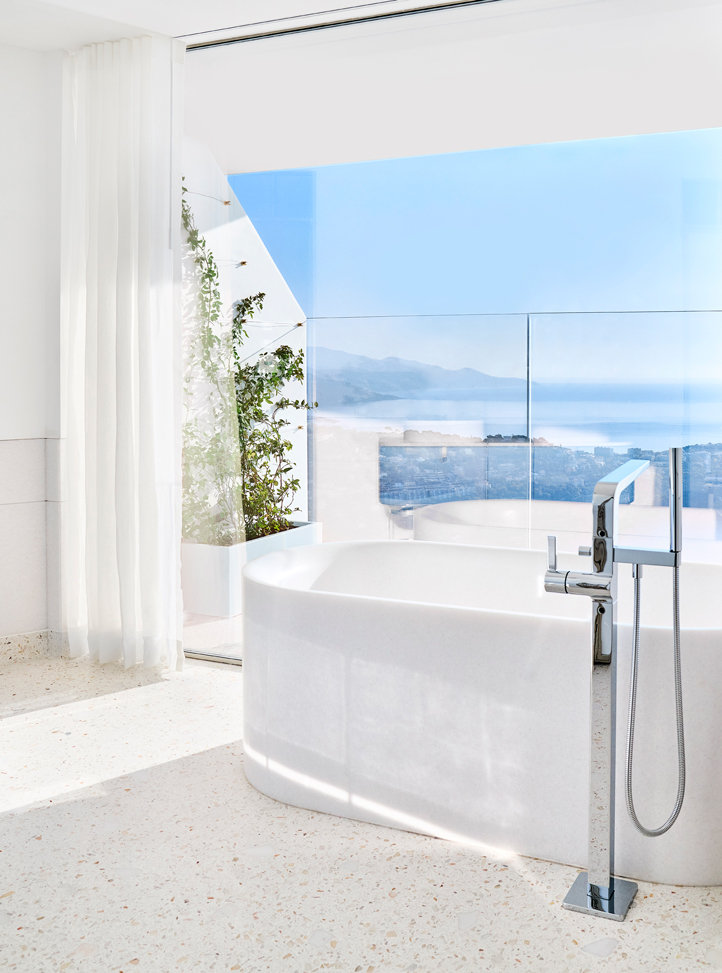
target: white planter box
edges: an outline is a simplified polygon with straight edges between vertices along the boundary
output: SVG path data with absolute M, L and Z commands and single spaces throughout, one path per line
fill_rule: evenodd
M 242 610 L 242 595 L 241 572 L 246 562 L 272 552 L 294 547 L 322 543 L 322 525 L 318 523 L 295 522 L 292 529 L 227 547 L 181 542 L 181 576 L 184 606 L 184 610 L 195 614 L 228 617 L 240 614 Z

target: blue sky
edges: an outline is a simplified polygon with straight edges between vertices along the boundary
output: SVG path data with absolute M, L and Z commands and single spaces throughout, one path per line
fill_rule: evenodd
M 452 328 L 448 316 L 537 312 L 577 312 L 707 309 L 722 309 L 722 129 L 530 146 L 231 176 L 228 180 L 307 314 L 315 318 L 352 318 L 421 315 L 446 317 L 446 323 L 362 322 L 344 329 L 334 324 L 342 349 L 372 355 L 397 354 L 418 339 L 421 360 L 433 361 L 434 347 L 448 368 L 470 364 L 461 326 Z M 567 328 L 564 347 L 583 369 L 598 370 L 599 334 L 586 318 Z M 642 380 L 651 382 L 669 354 L 678 354 L 667 339 L 679 326 L 661 326 Z M 686 359 L 683 378 L 707 381 L 722 360 L 715 343 L 715 364 Z M 638 326 L 622 318 L 606 322 L 616 330 L 615 346 L 626 347 L 625 333 Z M 645 349 L 656 328 L 649 326 L 636 343 Z M 708 318 L 709 335 L 719 327 L 719 319 Z M 472 335 L 476 320 L 467 321 L 467 334 Z M 662 381 L 675 380 L 668 367 Z

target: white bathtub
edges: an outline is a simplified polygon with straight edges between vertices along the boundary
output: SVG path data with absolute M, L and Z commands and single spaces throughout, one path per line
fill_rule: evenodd
M 264 793 L 286 803 L 417 832 L 473 842 L 534 857 L 585 866 L 588 775 L 589 605 L 586 599 L 547 594 L 543 589 L 544 557 L 539 552 L 420 542 L 360 542 L 331 544 L 270 554 L 244 567 L 244 717 L 245 771 L 250 782 Z M 622 770 L 631 638 L 629 624 L 620 624 L 616 874 L 657 882 L 697 885 L 722 885 L 722 717 L 721 568 L 687 563 L 682 569 L 683 673 L 688 763 L 688 793 L 677 825 L 663 838 L 645 839 L 631 828 L 623 802 Z M 643 621 L 643 633 L 637 726 L 635 794 L 639 816 L 649 826 L 658 826 L 670 811 L 677 786 L 669 599 L 672 581 L 668 569 L 644 568 Z M 621 619 L 630 616 L 631 578 L 623 565 L 620 599 Z M 577 556 L 560 557 L 561 566 L 582 566 Z
M 592 520 L 592 503 L 533 500 L 493 500 L 454 501 L 417 508 L 413 514 L 414 539 L 419 540 L 545 550 L 547 534 L 557 534 L 559 551 L 576 553 L 579 545 L 589 545 Z M 667 507 L 635 503 L 619 505 L 619 545 L 633 547 L 666 547 L 669 536 L 669 512 Z M 686 559 L 708 563 L 722 563 L 722 511 L 704 508 L 683 508 L 684 550 Z

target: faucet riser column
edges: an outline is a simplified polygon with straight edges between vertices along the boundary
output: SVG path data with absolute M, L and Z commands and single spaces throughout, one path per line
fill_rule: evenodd
M 637 889 L 637 884 L 614 877 L 616 734 L 617 618 L 618 568 L 614 564 L 609 585 L 609 599 L 592 601 L 592 634 L 590 688 L 590 757 L 588 871 L 580 874 L 562 903 L 565 909 L 623 922 Z M 605 566 L 607 573 L 611 567 L 608 562 Z
M 592 600 L 591 688 L 590 707 L 590 778 L 588 871 L 579 874 L 563 903 L 565 909 L 623 921 L 637 890 L 637 884 L 613 877 L 614 862 L 615 759 L 616 743 L 616 626 L 618 562 L 635 564 L 635 577 L 639 576 L 642 564 L 670 565 L 677 569 L 680 562 L 682 545 L 683 475 L 683 449 L 674 447 L 669 452 L 670 522 L 670 551 L 622 548 L 617 545 L 619 499 L 623 490 L 650 466 L 648 461 L 631 460 L 601 479 L 595 486 L 592 502 L 593 526 L 591 547 L 579 549 L 580 555 L 592 556 L 592 573 L 558 570 L 555 537 L 548 538 L 548 567 L 545 577 L 545 590 L 551 593 L 588 595 Z M 684 754 L 682 741 L 680 772 L 680 797 L 668 825 L 674 824 L 684 795 Z M 681 693 L 677 667 L 675 684 L 678 704 L 678 741 L 682 734 Z M 633 820 L 645 835 L 663 834 L 667 827 L 651 833 L 639 826 L 631 805 L 631 786 L 628 782 L 628 800 Z M 675 622 L 675 650 L 677 654 L 679 629 Z
M 611 664 L 593 664 L 591 674 L 590 721 L 590 743 L 589 828 L 588 861 L 589 883 L 597 887 L 602 897 L 608 898 L 614 866 L 614 803 L 615 779 L 616 659 L 614 655 Z
M 619 497 L 624 488 L 649 466 L 647 461 L 630 461 L 597 483 L 592 502 L 593 528 L 591 552 L 593 572 L 589 574 L 569 571 L 564 577 L 564 589 L 567 594 L 587 594 L 592 600 L 590 698 L 590 761 L 588 871 L 580 874 L 563 902 L 563 908 L 622 921 L 637 890 L 636 884 L 614 878 L 616 707 L 616 625 L 618 570 L 614 557 L 616 544 Z M 545 590 L 555 592 L 559 590 L 558 569 L 550 564 L 545 579 Z

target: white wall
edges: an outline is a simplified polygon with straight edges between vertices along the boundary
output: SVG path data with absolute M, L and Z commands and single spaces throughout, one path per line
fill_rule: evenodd
M 0 226 L 0 333 L 0 440 L 42 438 L 46 437 L 46 406 L 56 393 L 57 383 L 46 393 L 47 336 L 50 316 L 57 327 L 57 275 L 48 271 L 58 261 L 59 191 L 59 126 L 61 65 L 58 56 L 0 45 L 0 129 L 4 146 L 0 158 Z
M 722 126 L 722 1 L 716 0 L 507 0 L 462 10 L 434 13 L 373 24 L 188 52 L 186 63 L 186 133 L 208 144 L 226 173 L 275 169 L 516 145 Z
M 48 519 L 53 520 L 56 493 L 52 471 L 56 468 L 59 394 L 58 331 L 60 132 L 60 100 L 61 56 L 0 45 L 0 130 L 4 139 L 0 160 L 0 432 L 0 637 L 47 628 L 46 563 Z M 46 491 L 46 452 L 50 460 L 51 481 Z

